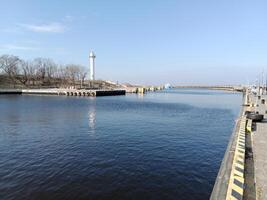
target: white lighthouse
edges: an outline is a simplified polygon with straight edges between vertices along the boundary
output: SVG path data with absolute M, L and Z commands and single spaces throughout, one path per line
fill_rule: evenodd
M 93 51 L 91 51 L 89 55 L 90 70 L 89 73 L 90 71 L 89 76 L 89 80 L 95 80 L 95 59 L 96 57 Z

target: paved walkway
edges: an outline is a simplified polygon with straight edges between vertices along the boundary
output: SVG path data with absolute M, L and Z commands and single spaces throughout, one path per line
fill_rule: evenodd
M 256 187 L 257 199 L 262 200 L 267 200 L 267 121 L 259 123 L 256 124 L 256 130 L 252 132 L 253 147 L 254 165 L 255 169 Z M 258 107 L 254 110 L 259 112 L 259 114 L 263 114 L 265 115 L 265 119 L 267 119 L 267 115 L 265 114 L 265 110 L 267 110 L 267 104 L 262 104 L 260 100 L 258 100 L 258 103 L 259 107 Z M 254 97 L 252 101 L 257 102 L 256 97 Z M 264 98 L 267 99 L 267 97 L 265 94 Z

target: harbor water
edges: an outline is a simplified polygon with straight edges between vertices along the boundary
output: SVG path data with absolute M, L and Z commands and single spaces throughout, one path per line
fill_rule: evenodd
M 242 101 L 242 94 L 220 91 L 193 89 L 175 89 L 171 90 L 149 93 L 142 96 L 136 95 L 97 97 L 40 96 L 26 95 L 0 95 L 0 200 L 40 200 L 45 199 L 72 200 L 139 199 L 164 199 L 171 200 L 178 199 L 195 200 L 208 199 L 210 195 L 226 148 Z

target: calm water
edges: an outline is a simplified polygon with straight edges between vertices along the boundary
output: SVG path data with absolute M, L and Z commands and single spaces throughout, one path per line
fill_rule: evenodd
M 150 93 L 144 96 L 131 95 L 127 96 L 90 98 L 82 97 L 47 96 L 0 96 L 0 200 L 17 200 L 24 199 L 31 200 L 54 199 L 58 200 L 105 199 L 185 199 L 189 200 L 198 199 L 208 199 L 213 187 L 214 182 L 236 118 L 238 114 L 241 102 L 241 95 L 217 91 L 180 89 L 163 92 Z

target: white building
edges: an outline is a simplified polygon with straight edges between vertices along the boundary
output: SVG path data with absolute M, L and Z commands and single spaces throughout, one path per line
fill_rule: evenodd
M 95 59 L 96 57 L 93 51 L 91 51 L 89 55 L 89 65 L 90 63 L 89 70 L 90 68 L 89 73 L 89 80 L 95 80 Z

